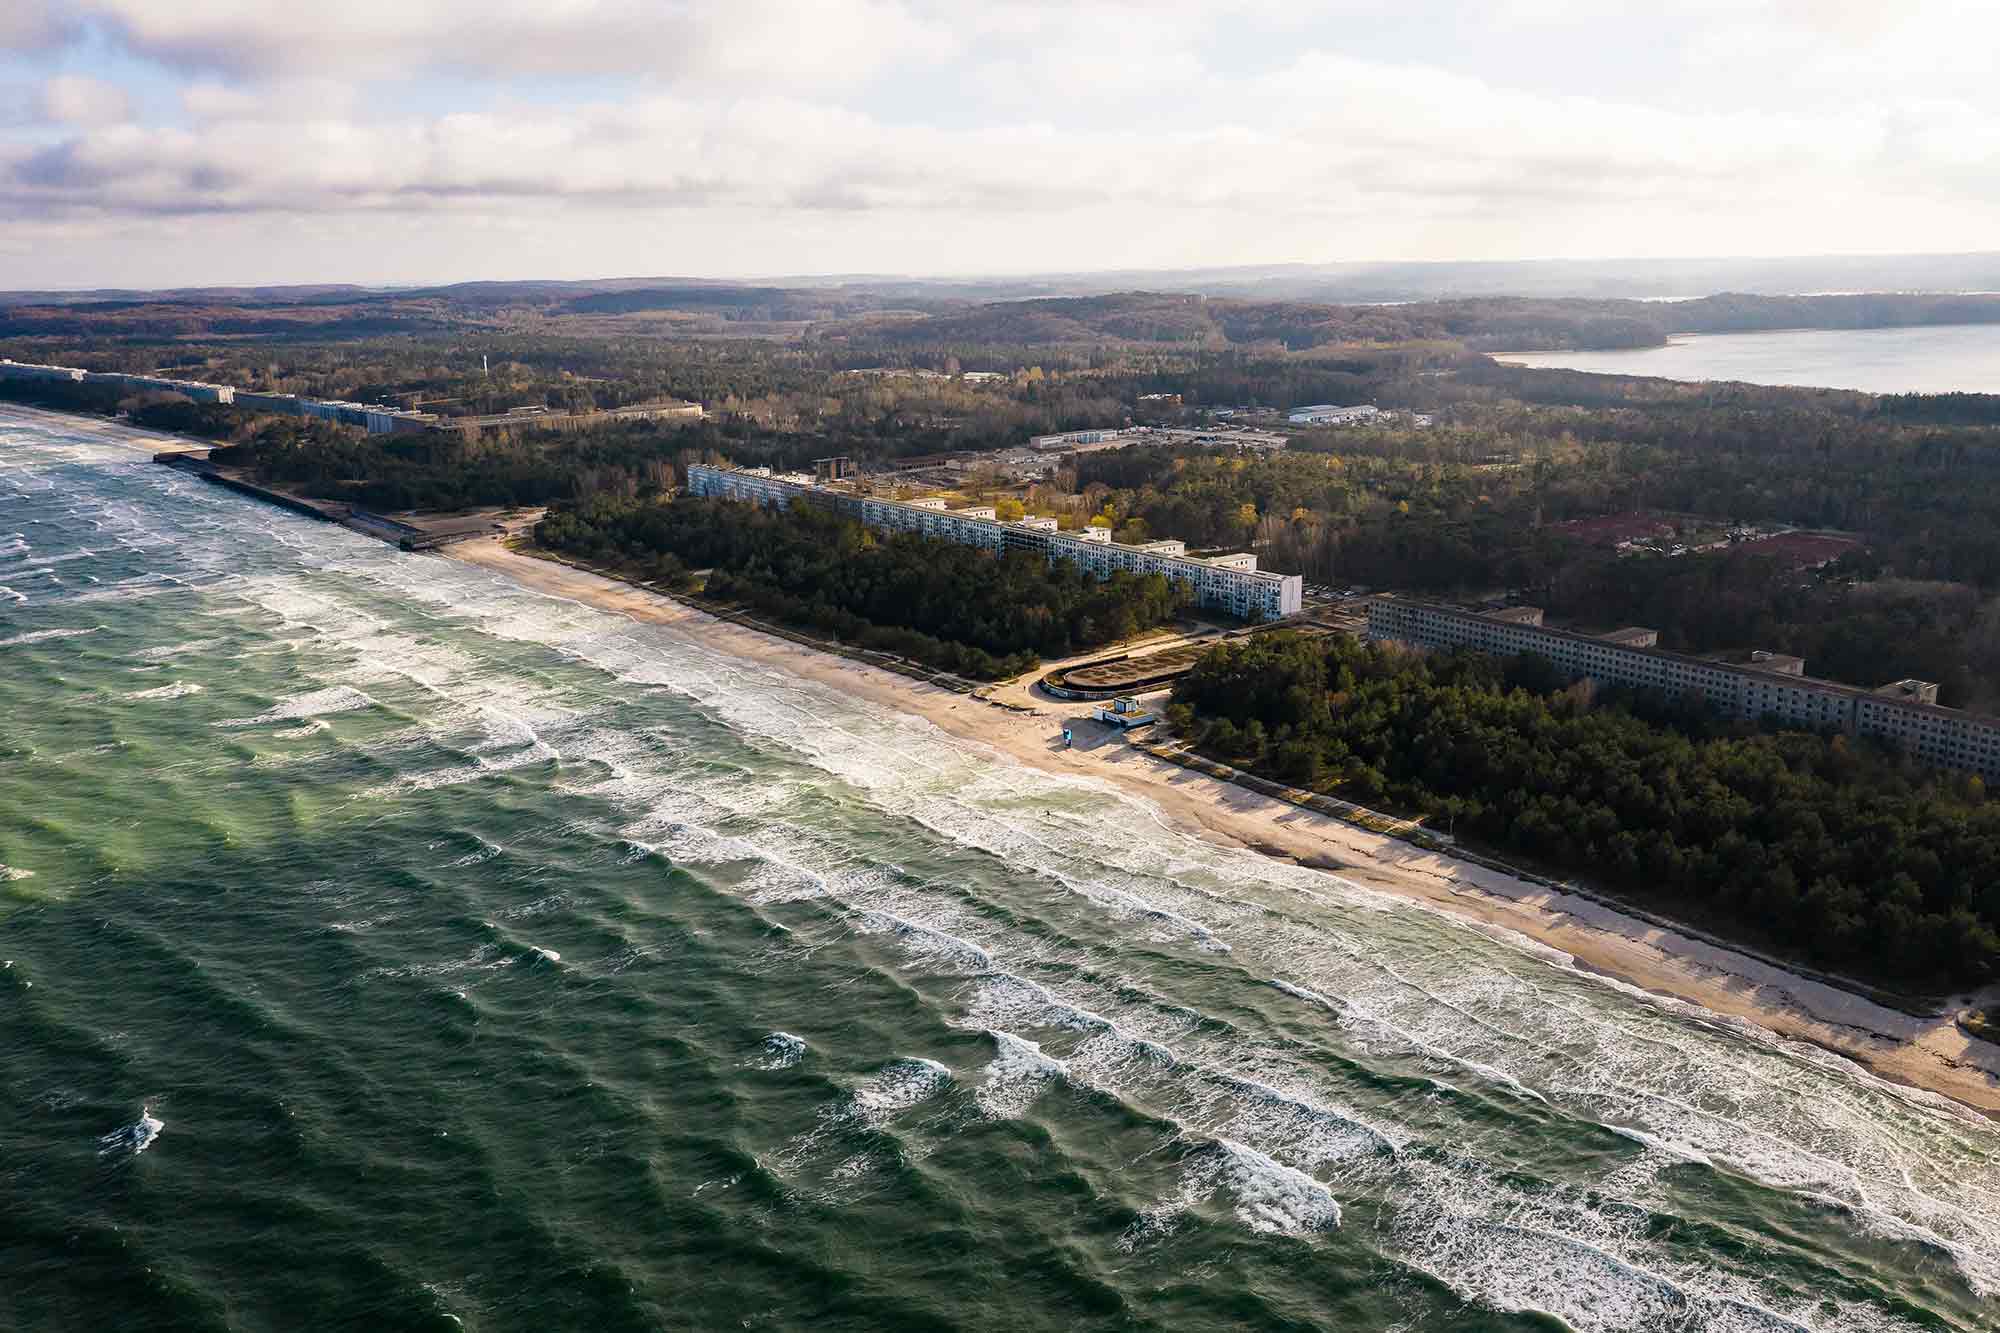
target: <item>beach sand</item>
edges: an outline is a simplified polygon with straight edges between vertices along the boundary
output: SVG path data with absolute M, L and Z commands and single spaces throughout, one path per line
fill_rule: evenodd
M 1376 891 L 1391 893 L 1520 934 L 1569 954 L 1583 968 L 1845 1055 L 1890 1080 L 1934 1092 L 2000 1117 L 2000 1047 L 1971 1037 L 1948 1016 L 1917 1017 L 1732 950 L 1627 915 L 1605 904 L 1410 845 L 1155 759 L 1083 722 L 1089 706 L 1053 701 L 1017 682 L 990 693 L 1015 708 L 982 701 L 726 622 L 631 585 L 510 549 L 490 538 L 447 547 L 449 557 L 501 573 L 538 590 L 644 621 L 682 625 L 717 649 L 784 669 L 897 711 L 921 716 L 955 737 L 989 746 L 1009 758 L 1054 773 L 1095 775 L 1153 803 L 1170 822 L 1211 841 L 1296 859 Z M 1064 725 L 1076 727 L 1079 745 L 1066 750 L 1059 739 Z

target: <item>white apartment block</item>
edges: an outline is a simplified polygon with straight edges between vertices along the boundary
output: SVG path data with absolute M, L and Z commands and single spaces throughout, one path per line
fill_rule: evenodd
M 1502 618 L 1419 602 L 1379 597 L 1368 604 L 1368 638 L 1400 642 L 1419 648 L 1467 648 L 1502 656 L 1530 653 L 1546 658 L 1567 676 L 1682 696 L 1696 695 L 1723 716 L 1751 720 L 1774 717 L 1788 724 L 1891 739 L 1925 763 L 2000 778 L 2000 720 L 1935 705 L 1935 686 L 1903 680 L 1872 691 L 1804 676 L 1800 659 L 1760 653 L 1746 666 L 1694 658 L 1648 646 L 1630 630 L 1602 638 L 1539 625 L 1539 618 Z
M 179 393 L 195 401 L 241 406 L 253 410 L 316 418 L 364 428 L 370 435 L 422 430 L 440 421 L 435 415 L 382 405 L 306 399 L 295 395 L 240 391 L 234 386 L 161 375 L 146 375 L 14 362 L 0 358 L 0 378 L 62 379 L 140 391 L 152 390 Z
M 135 390 L 151 390 L 179 393 L 195 401 L 229 404 L 234 401 L 235 387 L 164 376 L 92 371 L 83 375 L 85 382 L 109 385 Z
M 900 501 L 856 495 L 813 484 L 812 480 L 770 476 L 767 469 L 731 470 L 691 464 L 686 487 L 690 494 L 786 507 L 796 500 L 819 504 L 882 531 L 914 533 L 997 552 L 1027 550 L 1075 564 L 1086 573 L 1102 578 L 1119 569 L 1135 574 L 1157 574 L 1189 586 L 1198 605 L 1248 618 L 1255 615 L 1270 621 L 1298 613 L 1302 604 L 1302 578 L 1256 570 L 1256 556 L 1246 553 L 1209 560 L 1112 542 L 1107 528 L 1074 533 L 1057 532 L 1048 518 L 1001 522 L 986 507 L 949 511 L 941 501 Z
M 17 362 L 0 357 L 0 378 L 45 380 L 84 381 L 88 373 L 80 368 Z

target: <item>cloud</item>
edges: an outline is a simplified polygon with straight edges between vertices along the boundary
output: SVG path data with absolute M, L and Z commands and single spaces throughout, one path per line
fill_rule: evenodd
M 201 123 L 253 120 L 288 123 L 350 116 L 359 109 L 360 91 L 351 84 L 327 78 L 300 77 L 264 82 L 251 86 L 235 86 L 210 80 L 199 81 L 181 89 L 181 107 L 190 119 Z
M 1892 10 L 1853 0 L 1353 0 L 1308 6 L 1269 0 L 559 0 L 356 0 L 306 6 L 243 0 L 69 0 L 61 12 L 31 0 L 0 0 L 0 43 L 62 42 L 79 22 L 93 34 L 63 53 L 64 69 L 144 73 L 139 116 L 114 84 L 71 73 L 49 80 L 0 141 L 0 221 L 95 236 L 234 220 L 254 235 L 418 234 L 435 218 L 468 235 L 595 236 L 634 248 L 604 267 L 659 271 L 642 237 L 668 229 L 732 256 L 768 244 L 762 271 L 799 270 L 813 254 L 845 266 L 900 260 L 910 242 L 945 253 L 961 243 L 1036 254 L 1039 267 L 1079 267 L 1089 254 L 1151 262 L 1516 254 L 1926 248 L 1961 243 L 2000 211 L 2000 90 L 1986 73 L 2000 21 L 1965 0 L 1916 0 Z
M 100 126 L 122 123 L 132 116 L 132 104 L 126 93 L 117 86 L 87 76 L 71 74 L 51 78 L 42 86 L 40 102 L 42 112 L 47 119 L 58 123 L 85 126 Z
M 378 77 L 424 70 L 446 70 L 485 76 L 620 74 L 719 83 L 741 80 L 757 86 L 839 86 L 872 76 L 889 61 L 940 55 L 937 32 L 900 0 L 731 0 L 723 5 L 681 0 L 348 0 L 336 5 L 275 5 L 266 0 L 82 0 L 82 8 L 110 28 L 136 54 L 175 68 L 250 76 L 340 71 L 349 77 Z
M 189 91 L 195 124 L 174 129 L 102 124 L 0 170 L 0 201 L 41 212 L 455 211 L 541 198 L 606 209 L 731 208 L 1060 213 L 1101 206 L 1343 216 L 1363 206 L 1415 215 L 1429 208 L 1546 212 L 1596 202 L 1713 208 L 1718 197 L 1739 201 L 1814 188 L 1876 168 L 1892 144 L 1903 169 L 1929 162 L 1958 171 L 1964 188 L 1995 195 L 1966 172 L 1968 145 L 1991 145 L 1996 126 L 1967 107 L 1936 111 L 1925 122 L 1951 126 L 1943 135 L 1860 114 L 1835 121 L 1774 115 L 1670 111 L 1522 92 L 1439 71 L 1311 52 L 1280 71 L 1231 89 L 1204 126 L 1077 130 L 1039 121 L 951 128 L 891 122 L 854 110 L 799 99 L 662 96 L 561 108 L 512 106 L 426 118 L 368 119 L 336 109 L 338 91 L 319 96 L 281 85 L 258 93 Z
M 0 9 L 0 51 L 38 53 L 52 49 L 74 39 L 76 24 L 73 16 L 59 9 L 51 0 L 8 0 Z

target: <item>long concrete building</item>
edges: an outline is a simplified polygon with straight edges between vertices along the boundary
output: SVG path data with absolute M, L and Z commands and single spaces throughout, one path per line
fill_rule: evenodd
M 0 358 L 0 378 L 46 380 L 97 384 L 120 389 L 165 391 L 179 393 L 196 401 L 228 404 L 234 400 L 234 387 L 171 376 L 84 370 L 80 368 L 18 362 Z
M 485 416 L 450 417 L 382 404 L 312 399 L 288 393 L 244 391 L 231 386 L 159 375 L 90 371 L 77 368 L 17 362 L 0 357 L 0 379 L 62 380 L 97 384 L 125 390 L 176 392 L 197 401 L 230 404 L 254 411 L 317 419 L 360 428 L 373 435 L 412 433 L 422 431 L 467 432 L 496 427 L 525 428 L 588 425 L 619 419 L 700 419 L 706 414 L 700 404 L 681 400 L 663 400 L 583 413 L 531 407 Z
M 370 434 L 410 433 L 431 428 L 439 419 L 436 415 L 380 404 L 367 404 L 336 400 L 318 400 L 285 393 L 238 391 L 234 399 L 236 405 L 253 410 L 322 420 L 361 428 Z
M 1486 614 L 1384 596 L 1368 603 L 1367 637 L 1427 649 L 1467 648 L 1503 656 L 1535 653 L 1572 678 L 1699 698 L 1722 716 L 1750 720 L 1773 717 L 1786 724 L 1888 739 L 1926 763 L 2000 778 L 2000 720 L 1937 705 L 1935 683 L 1901 680 L 1871 690 L 1805 676 L 1802 658 L 1755 652 L 1747 663 L 1727 663 L 1660 650 L 1652 630 L 1625 629 L 1601 637 L 1545 626 L 1533 607 Z
M 1135 574 L 1158 574 L 1191 587 L 1197 605 L 1243 617 L 1273 620 L 1298 613 L 1302 604 L 1302 577 L 1257 570 L 1255 555 L 1247 553 L 1203 559 L 1182 554 L 1181 543 L 1164 542 L 1130 545 L 1112 542 L 1107 528 L 1078 533 L 1058 532 L 1049 518 L 1000 521 L 985 507 L 951 511 L 939 500 L 895 501 L 823 486 L 805 474 L 773 475 L 769 469 L 725 469 L 692 464 L 688 471 L 688 493 L 784 507 L 802 501 L 835 510 L 881 531 L 914 533 L 994 551 L 1027 550 L 1053 560 L 1066 560 L 1098 578 L 1120 569 Z
M 83 382 L 89 373 L 80 368 L 32 363 L 22 363 L 0 357 L 0 379 L 57 380 Z

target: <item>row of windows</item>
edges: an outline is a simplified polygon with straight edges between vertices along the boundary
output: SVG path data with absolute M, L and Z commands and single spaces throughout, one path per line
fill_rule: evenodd
M 1897 705 L 1857 701 L 1849 695 L 1746 678 L 1734 672 L 1681 664 L 1607 645 L 1582 644 L 1556 635 L 1468 622 L 1434 612 L 1378 605 L 1369 608 L 1370 633 L 1375 637 L 1400 638 L 1428 646 L 1466 646 L 1542 652 L 1555 664 L 1581 675 L 1596 674 L 1614 683 L 1699 690 L 1714 706 L 1746 717 L 1781 711 L 1819 723 L 1849 726 L 1864 734 L 1884 734 L 1913 745 L 1920 757 L 1989 771 L 2000 771 L 2000 728 L 1977 720 L 1915 713 Z
M 1117 548 L 1075 539 L 1051 541 L 1052 534 L 1019 532 L 993 521 L 966 519 L 930 509 L 915 509 L 892 502 L 864 501 L 859 507 L 861 520 L 891 530 L 913 531 L 986 548 L 1009 545 L 1040 547 L 1053 558 L 1068 558 L 1089 572 L 1101 574 L 1117 568 L 1133 572 L 1157 572 L 1195 587 L 1198 601 L 1246 613 L 1252 606 L 1274 617 L 1285 613 L 1287 578 L 1262 572 L 1218 569 L 1200 562 Z M 693 493 L 784 503 L 802 488 L 773 479 L 723 473 L 701 466 L 690 468 L 689 485 Z

